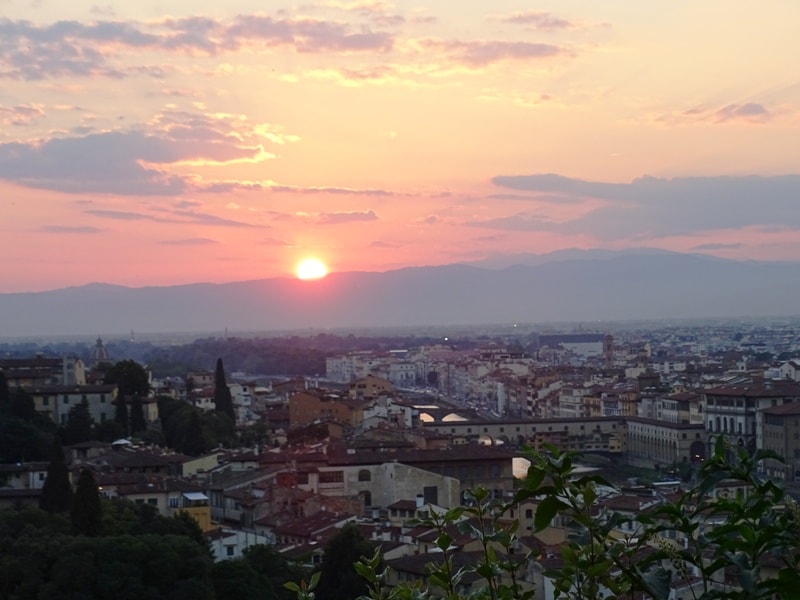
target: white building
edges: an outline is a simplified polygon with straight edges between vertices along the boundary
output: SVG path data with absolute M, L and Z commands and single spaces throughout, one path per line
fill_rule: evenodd
M 275 541 L 269 536 L 248 531 L 237 530 L 226 528 L 220 528 L 206 533 L 215 562 L 242 558 L 243 554 L 246 549 L 256 545 L 271 545 Z

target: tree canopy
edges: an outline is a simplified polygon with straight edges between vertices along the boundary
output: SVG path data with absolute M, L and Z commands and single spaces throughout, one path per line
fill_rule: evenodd
M 104 382 L 108 384 L 115 384 L 118 389 L 118 395 L 124 398 L 139 396 L 145 397 L 149 394 L 150 390 L 149 378 L 146 369 L 140 364 L 133 360 L 128 359 L 117 362 L 106 371 L 104 377 Z
M 375 550 L 374 546 L 366 539 L 356 525 L 348 523 L 328 541 L 325 547 L 323 559 L 320 570 L 320 582 L 318 590 L 318 595 L 321 600 L 351 600 L 367 593 L 368 589 L 365 580 L 359 576 L 353 565 L 362 558 L 371 556 Z
M 0 540 L 5 556 L 0 563 L 0 598 L 50 597 L 69 598 L 207 598 L 242 600 L 268 598 L 276 600 L 292 600 L 293 594 L 282 586 L 287 582 L 304 578 L 304 570 L 295 566 L 274 548 L 261 545 L 252 546 L 245 550 L 243 557 L 214 564 L 207 540 L 194 519 L 184 512 L 172 517 L 161 516 L 155 506 L 118 499 L 102 499 L 102 532 L 96 536 L 73 535 L 76 530 L 63 515 L 50 516 L 38 509 L 10 509 L 0 512 Z
M 204 411 L 188 403 L 166 396 L 158 397 L 158 407 L 164 444 L 186 454 L 194 455 L 202 445 L 201 453 L 209 449 L 222 445 L 230 445 L 236 442 L 235 433 L 229 418 L 215 411 Z M 201 439 L 201 443 L 197 440 L 198 424 Z

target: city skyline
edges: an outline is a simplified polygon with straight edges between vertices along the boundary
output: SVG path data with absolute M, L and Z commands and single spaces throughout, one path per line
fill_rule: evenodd
M 739 259 L 800 261 L 800 111 L 800 85 L 793 60 L 800 52 L 796 30 L 800 7 L 790 0 L 770 0 L 759 5 L 657 1 L 634 7 L 622 0 L 541 2 L 435 1 L 417 4 L 376 1 L 257 2 L 233 0 L 224 4 L 175 1 L 163 6 L 5 1 L 0 27 L 0 198 L 0 246 L 4 276 L 0 293 L 45 290 L 100 281 L 130 287 L 291 277 L 299 260 L 315 256 L 332 271 L 385 271 L 409 266 L 472 262 L 497 254 L 546 253 L 566 248 L 656 248 Z

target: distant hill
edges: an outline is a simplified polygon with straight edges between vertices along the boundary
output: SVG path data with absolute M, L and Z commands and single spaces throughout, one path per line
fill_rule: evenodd
M 463 265 L 409 268 L 385 272 L 342 272 L 311 282 L 280 278 L 228 283 L 135 288 L 98 284 L 34 293 L 0 294 L 0 336 L 123 334 L 132 330 L 139 332 L 272 331 L 317 328 L 484 324 L 488 323 L 617 320 L 798 315 L 800 311 L 800 264 L 732 261 L 698 255 L 647 251 L 599 254 L 591 252 L 558 253 L 533 264 L 515 264 L 497 269 Z

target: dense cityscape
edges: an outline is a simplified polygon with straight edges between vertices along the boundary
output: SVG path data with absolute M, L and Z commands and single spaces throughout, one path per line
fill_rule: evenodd
M 0 600 L 797 600 L 800 596 L 800 146 L 800 2 L 528 0 L 270 0 L 139 2 L 2 0 L 0 38 Z
M 321 334 L 280 338 L 208 338 L 162 346 L 131 339 L 43 342 L 5 341 L 0 367 L 3 383 L 1 504 L 8 512 L 35 506 L 56 514 L 71 506 L 53 490 L 55 468 L 61 467 L 77 499 L 85 478 L 105 507 L 123 502 L 138 519 L 181 519 L 209 547 L 216 598 L 228 567 L 256 570 L 254 555 L 268 549 L 298 581 L 331 560 L 331 544 L 356 533 L 360 543 L 379 548 L 390 586 L 425 580 L 435 537 L 414 519 L 470 505 L 474 489 L 486 490 L 490 498 L 511 502 L 535 455 L 565 452 L 579 456 L 580 469 L 605 476 L 615 487 L 598 496 L 597 509 L 632 515 L 690 490 L 721 438 L 730 454 L 774 453 L 757 463 L 757 476 L 783 485 L 792 497 L 800 494 L 800 320 L 617 324 L 536 327 L 522 324 L 438 332 Z M 575 527 L 569 519 L 555 517 L 544 528 L 536 524 L 538 497 L 514 505 L 518 541 L 530 554 L 519 577 L 537 599 L 555 597 L 550 571 Z M 670 598 L 689 598 L 700 590 L 703 579 L 672 574 Z M 8 575 L 4 597 L 17 597 L 33 575 Z M 475 539 L 463 534 L 451 541 L 462 559 L 475 550 Z M 724 573 L 714 589 L 736 588 L 736 574 Z M 630 522 L 621 521 L 613 535 L 631 536 Z M 740 485 L 723 480 L 714 489 Z M 3 536 L 12 537 L 7 515 Z M 346 597 L 319 590 L 320 597 Z M 204 355 L 205 363 L 185 364 Z M 43 582 L 55 575 L 39 572 Z

